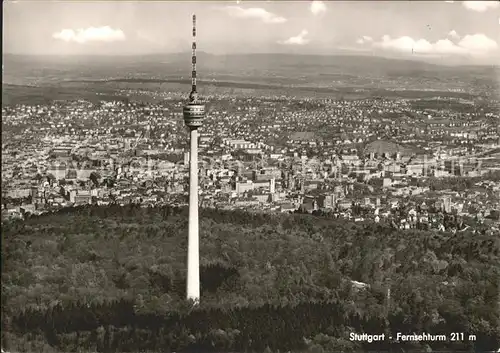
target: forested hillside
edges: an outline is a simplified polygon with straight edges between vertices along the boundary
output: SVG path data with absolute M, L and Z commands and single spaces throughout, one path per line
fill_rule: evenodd
M 381 350 L 397 352 L 415 350 L 465 350 L 490 351 L 500 347 L 499 308 L 500 249 L 498 236 L 461 232 L 454 234 L 418 231 L 400 231 L 378 224 L 358 223 L 299 214 L 289 215 L 252 214 L 239 211 L 201 210 L 200 234 L 202 297 L 200 306 L 193 309 L 184 300 L 188 209 L 172 208 L 143 208 L 131 205 L 126 207 L 114 206 L 73 208 L 19 222 L 4 224 L 2 228 L 2 346 L 14 351 L 47 352 L 95 351 L 110 352 L 185 352 L 206 351 L 221 352 L 268 351 L 320 352 Z M 371 344 L 349 341 L 350 332 L 393 335 L 397 332 L 410 333 L 441 333 L 464 332 L 467 338 L 462 342 L 437 342 L 409 343 L 385 341 Z M 361 289 L 352 286 L 351 280 L 369 283 L 369 287 Z M 467 341 L 468 334 L 478 335 L 475 342 Z

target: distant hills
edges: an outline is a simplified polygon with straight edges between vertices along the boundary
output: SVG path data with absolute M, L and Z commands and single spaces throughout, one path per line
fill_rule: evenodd
M 249 76 L 257 74 L 267 76 L 298 77 L 335 75 L 350 75 L 358 77 L 388 77 L 392 79 L 411 77 L 422 77 L 429 80 L 438 79 L 453 80 L 458 74 L 461 78 L 464 74 L 469 82 L 475 79 L 484 79 L 491 80 L 500 75 L 500 68 L 490 66 L 446 66 L 415 60 L 410 60 L 361 55 L 311 55 L 271 53 L 267 54 L 242 54 L 216 55 L 205 52 L 198 52 L 198 68 L 202 74 L 219 73 Z M 103 70 L 109 70 L 109 76 L 125 76 L 129 74 L 138 74 L 156 76 L 178 72 L 185 72 L 189 76 L 191 63 L 191 52 L 186 52 L 169 54 L 155 54 L 136 56 L 30 56 L 7 54 L 3 54 L 4 74 L 20 74 L 25 70 L 49 70 L 74 72 L 78 70 L 82 72 L 99 70 L 99 77 Z M 44 72 L 36 72 L 35 77 Z
M 340 99 L 363 99 L 367 97 L 391 97 L 418 98 L 445 96 L 469 99 L 481 92 L 491 92 L 498 91 L 499 68 L 483 66 L 444 66 L 421 61 L 361 55 L 312 55 L 275 53 L 263 54 L 241 54 L 217 55 L 201 51 L 198 55 L 199 80 L 211 93 L 242 94 L 246 96 L 267 95 L 271 94 Z M 191 72 L 191 52 L 134 56 L 32 56 L 4 54 L 2 83 L 21 86 L 82 89 L 91 92 L 113 93 L 113 91 L 126 88 L 159 90 L 178 90 L 180 85 L 188 85 Z M 51 98 L 53 94 L 42 91 L 44 97 Z
M 393 59 L 373 56 L 351 55 L 317 55 L 295 54 L 271 53 L 235 54 L 219 55 L 215 55 L 205 52 L 197 53 L 200 63 L 213 63 L 217 62 L 236 63 L 239 67 L 269 65 L 274 63 L 282 65 L 302 66 L 317 65 L 323 66 L 348 65 L 382 65 L 393 64 L 402 65 L 408 67 L 411 65 L 419 67 L 435 67 L 436 65 L 420 61 L 397 59 Z M 190 63 L 191 53 L 182 53 L 172 54 L 168 56 L 171 60 Z M 159 57 L 153 54 L 150 58 Z
M 378 56 L 356 55 L 318 55 L 270 53 L 229 54 L 219 55 L 198 51 L 198 65 L 213 66 L 229 65 L 240 68 L 263 67 L 295 67 L 306 68 L 310 66 L 343 67 L 385 67 L 393 69 L 414 70 L 418 69 L 427 70 L 453 70 L 457 69 L 472 70 L 491 70 L 500 68 L 493 66 L 452 66 L 416 60 L 389 58 Z M 191 65 L 191 52 L 179 52 L 181 53 L 151 54 L 131 56 L 122 55 L 118 56 L 96 55 L 78 55 L 68 56 L 3 54 L 2 57 L 5 64 L 14 63 L 41 63 L 48 64 L 52 63 L 81 64 L 99 64 L 114 63 L 120 65 L 124 64 L 153 63 Z

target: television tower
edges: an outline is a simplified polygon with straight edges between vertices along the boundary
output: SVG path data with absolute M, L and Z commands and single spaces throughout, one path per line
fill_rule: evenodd
M 192 48 L 192 88 L 189 97 L 189 102 L 183 109 L 184 122 L 190 130 L 189 193 L 189 218 L 188 241 L 187 268 L 187 299 L 190 299 L 198 303 L 200 298 L 199 254 L 199 228 L 198 205 L 198 133 L 197 129 L 202 126 L 205 113 L 205 106 L 198 99 L 196 83 L 196 14 L 192 16 L 193 25 L 192 35 L 193 37 Z

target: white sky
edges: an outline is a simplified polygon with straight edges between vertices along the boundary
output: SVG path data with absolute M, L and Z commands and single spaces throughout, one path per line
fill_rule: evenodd
M 135 54 L 190 51 L 191 14 L 196 12 L 198 19 L 198 46 L 201 50 L 212 53 L 271 52 L 287 52 L 321 54 L 333 53 L 340 49 L 351 52 L 364 52 L 383 55 L 387 53 L 416 57 L 430 56 L 459 58 L 465 63 L 500 63 L 500 3 L 496 1 L 357 1 L 353 2 L 333 1 L 233 1 L 211 2 L 112 1 L 56 2 L 18 0 L 3 2 L 3 53 L 43 54 Z

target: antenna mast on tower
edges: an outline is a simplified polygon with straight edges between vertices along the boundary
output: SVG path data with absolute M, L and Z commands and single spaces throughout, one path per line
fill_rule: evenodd
M 197 15 L 193 14 L 192 21 L 193 25 L 192 32 L 193 41 L 192 42 L 192 74 L 191 78 L 192 82 L 192 89 L 190 95 L 190 102 L 192 103 L 196 103 L 198 99 L 197 90 L 196 78 L 197 74 L 196 67 L 196 16 Z

